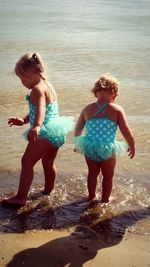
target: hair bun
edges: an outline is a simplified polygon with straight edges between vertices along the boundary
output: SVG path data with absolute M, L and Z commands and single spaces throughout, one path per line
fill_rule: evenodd
M 31 56 L 31 61 L 33 61 L 35 63 L 39 64 L 39 59 L 36 53 L 33 53 L 32 58 Z
M 37 57 L 36 53 L 33 53 L 32 58 L 35 58 L 33 59 L 37 58 Z

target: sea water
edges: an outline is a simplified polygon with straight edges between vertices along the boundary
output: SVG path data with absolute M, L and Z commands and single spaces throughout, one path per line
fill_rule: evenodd
M 22 231 L 30 229 L 39 229 L 64 228 L 74 225 L 83 224 L 96 229 L 102 229 L 103 223 L 109 221 L 116 231 L 124 231 L 128 228 L 134 232 L 148 234 L 149 197 L 150 149 L 150 115 L 150 94 L 149 90 L 150 78 L 149 74 L 150 64 L 149 30 L 150 26 L 150 2 L 146 0 L 141 1 L 137 0 L 130 1 L 116 0 L 110 0 L 106 1 L 98 0 L 91 1 L 87 0 L 50 0 L 32 0 L 0 0 L 0 37 L 1 41 L 0 56 L 0 106 L 1 110 L 0 131 L 0 198 L 14 193 L 18 186 L 21 157 L 27 144 L 22 136 L 27 127 L 9 127 L 7 123 L 9 117 L 16 116 L 24 116 L 28 111 L 28 107 L 24 97 L 30 92 L 23 87 L 18 78 L 14 75 L 13 70 L 16 62 L 20 56 L 27 52 L 39 52 L 42 56 L 46 65 L 48 77 L 57 91 L 61 115 L 72 115 L 77 119 L 82 108 L 87 104 L 95 100 L 90 91 L 96 79 L 105 72 L 111 73 L 119 79 L 121 83 L 120 94 L 117 101 L 125 109 L 129 123 L 135 137 L 136 147 L 136 156 L 132 160 L 127 157 L 118 157 L 113 190 L 112 194 L 115 198 L 115 202 L 105 207 L 100 204 L 92 205 L 82 199 L 87 196 L 86 180 L 87 168 L 83 156 L 73 153 L 73 133 L 69 134 L 65 145 L 60 149 L 56 162 L 58 173 L 54 193 L 50 196 L 42 196 L 41 191 L 43 184 L 43 173 L 40 161 L 35 168 L 35 176 L 29 196 L 29 202 L 26 207 L 16 212 L 0 208 L 0 231 Z M 97 196 L 101 199 L 101 176 L 98 183 Z M 122 138 L 119 132 L 118 139 Z

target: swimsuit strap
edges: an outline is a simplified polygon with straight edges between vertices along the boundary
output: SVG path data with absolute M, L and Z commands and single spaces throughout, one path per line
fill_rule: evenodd
M 98 113 L 102 113 L 106 118 L 106 116 L 104 112 L 105 107 L 110 103 L 108 102 L 107 102 L 101 106 L 100 106 L 98 102 L 96 102 L 96 103 L 98 107 L 98 109 L 93 116 L 94 117 L 96 117 Z

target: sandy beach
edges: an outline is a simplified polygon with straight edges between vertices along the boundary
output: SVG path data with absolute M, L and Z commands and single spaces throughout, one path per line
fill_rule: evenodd
M 20 266 L 31 267 L 79 267 L 83 266 L 88 267 L 98 267 L 103 266 L 108 267 L 112 266 L 117 267 L 146 267 L 150 266 L 150 256 L 149 245 L 150 237 L 128 233 L 119 241 L 115 243 L 102 241 L 100 237 L 97 237 L 94 233 L 87 229 L 83 231 L 80 229 L 64 231 L 33 231 L 19 234 L 7 233 L 0 233 L 0 267 L 16 267 Z

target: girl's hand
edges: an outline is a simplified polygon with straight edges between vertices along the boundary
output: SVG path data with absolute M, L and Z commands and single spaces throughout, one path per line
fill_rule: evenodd
M 40 126 L 36 126 L 32 128 L 29 132 L 27 136 L 27 138 L 29 142 L 33 142 L 37 141 L 38 137 L 38 134 L 40 130 Z
M 130 148 L 132 147 L 128 148 L 128 156 L 132 159 L 135 155 L 135 147 Z
M 24 123 L 24 119 L 20 118 L 13 117 L 8 119 L 8 123 L 10 127 L 14 125 L 18 126 L 22 126 Z

